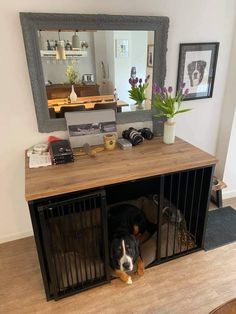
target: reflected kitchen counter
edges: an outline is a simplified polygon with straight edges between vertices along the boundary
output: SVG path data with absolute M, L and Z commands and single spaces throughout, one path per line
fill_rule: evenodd
M 69 106 L 71 107 L 80 105 L 84 105 L 86 109 L 93 109 L 95 104 L 100 103 L 104 104 L 106 103 L 110 103 L 114 101 L 113 96 L 114 95 L 100 95 L 98 96 L 94 96 L 78 97 L 76 102 L 72 103 L 69 103 L 67 98 L 62 98 L 58 99 L 48 100 L 48 107 L 51 108 L 53 107 L 55 112 L 58 113 L 60 112 L 62 106 Z M 129 104 L 123 101 L 119 100 L 117 102 L 117 112 L 121 111 L 121 107 L 128 106 L 129 106 Z

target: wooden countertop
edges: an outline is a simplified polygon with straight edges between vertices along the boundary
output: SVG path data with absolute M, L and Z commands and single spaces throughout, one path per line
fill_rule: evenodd
M 28 159 L 26 156 L 26 171 L 25 176 L 26 180 L 25 189 L 25 199 L 29 201 L 51 196 L 94 188 L 121 182 L 164 174 L 189 169 L 212 165 L 217 162 L 216 158 L 207 153 L 180 139 L 176 140 L 175 144 L 169 145 L 163 144 L 161 138 L 156 138 L 150 141 L 146 141 L 138 146 L 129 151 L 124 151 L 118 148 L 113 151 L 104 151 L 96 155 L 96 157 L 82 156 L 78 158 L 75 162 L 62 165 L 56 165 L 33 169 L 29 169 L 28 164 Z

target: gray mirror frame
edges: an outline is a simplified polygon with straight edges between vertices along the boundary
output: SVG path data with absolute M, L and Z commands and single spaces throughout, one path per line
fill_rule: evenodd
M 38 42 L 37 31 L 41 29 L 71 29 L 125 30 L 152 30 L 155 32 L 154 41 L 154 58 L 153 75 L 153 81 L 159 85 L 164 86 L 166 71 L 166 62 L 167 42 L 169 23 L 169 17 L 143 16 L 127 16 L 113 15 L 67 14 L 39 13 L 21 12 L 20 17 L 30 78 L 39 132 L 44 133 L 61 130 L 66 130 L 66 123 L 64 118 L 58 119 L 50 119 L 45 86 L 39 46 Z M 117 113 L 117 123 L 122 124 L 143 121 L 151 121 L 154 113 L 152 110 L 146 110 L 142 111 Z

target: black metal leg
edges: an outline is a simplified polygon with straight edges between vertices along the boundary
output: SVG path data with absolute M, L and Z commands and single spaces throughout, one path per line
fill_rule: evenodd
M 216 204 L 218 208 L 222 207 L 222 190 L 218 190 L 217 192 L 216 190 Z
M 52 299 L 52 295 L 50 293 L 48 272 L 46 268 L 46 261 L 45 254 L 43 250 L 43 246 L 42 239 L 40 234 L 39 225 L 37 221 L 36 212 L 36 210 L 34 202 L 29 202 L 28 205 L 29 207 L 32 224 L 36 246 L 37 249 L 40 266 L 43 281 L 47 300 L 48 300 Z

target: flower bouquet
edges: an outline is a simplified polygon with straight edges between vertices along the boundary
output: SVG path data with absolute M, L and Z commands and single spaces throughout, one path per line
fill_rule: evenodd
M 192 110 L 190 109 L 180 109 L 181 105 L 181 103 L 185 97 L 186 96 L 187 96 L 189 92 L 188 88 L 184 90 L 185 86 L 184 82 L 181 87 L 177 92 L 175 96 L 172 96 L 173 89 L 170 85 L 168 88 L 164 87 L 163 88 L 159 87 L 156 83 L 154 83 L 153 90 L 153 97 L 152 106 L 160 112 L 156 115 L 154 116 L 161 117 L 167 117 L 167 119 L 172 119 L 177 114 L 186 112 Z
M 142 78 L 137 78 L 139 77 L 134 78 L 130 78 L 129 81 L 131 88 L 128 92 L 129 94 L 129 98 L 135 101 L 136 102 L 135 104 L 137 109 L 140 110 L 144 109 L 143 104 L 143 102 L 147 99 L 145 93 L 145 91 L 149 84 L 148 81 L 150 77 L 151 76 L 147 76 L 144 82 L 143 82 Z
M 172 86 L 160 88 L 158 85 L 154 83 L 153 90 L 153 96 L 152 107 L 157 109 L 158 113 L 154 117 L 166 117 L 167 121 L 164 123 L 164 127 L 163 142 L 167 144 L 172 144 L 175 140 L 175 130 L 176 124 L 173 118 L 178 114 L 186 112 L 192 109 L 181 109 L 181 104 L 186 95 L 189 93 L 189 90 L 187 89 L 184 90 L 186 84 L 183 83 L 180 88 L 177 92 L 176 95 L 172 95 L 173 90 Z

